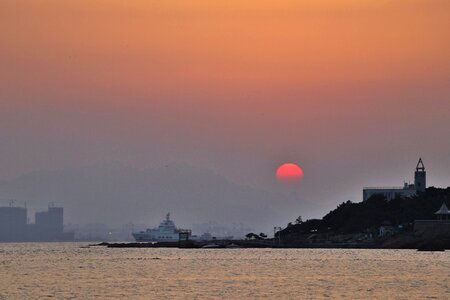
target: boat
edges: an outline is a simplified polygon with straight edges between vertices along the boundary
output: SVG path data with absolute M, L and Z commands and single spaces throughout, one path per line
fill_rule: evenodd
M 145 231 L 135 232 L 131 233 L 137 242 L 178 242 L 180 238 L 180 233 L 190 236 L 191 232 L 190 230 L 178 229 L 175 224 L 170 218 L 170 213 L 167 213 L 166 218 L 161 222 L 157 228 L 150 228 Z

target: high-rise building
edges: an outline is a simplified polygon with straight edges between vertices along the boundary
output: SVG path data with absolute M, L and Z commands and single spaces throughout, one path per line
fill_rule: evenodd
M 63 208 L 59 207 L 49 206 L 48 211 L 44 212 L 37 212 L 35 215 L 35 225 L 42 231 L 58 233 L 63 232 Z
M 16 207 L 12 206 L 8 207 L 0 207 L 0 242 L 39 242 L 62 241 L 70 241 L 74 239 L 74 232 L 64 232 L 63 217 L 63 207 L 55 207 L 51 205 L 46 212 L 37 212 L 35 215 L 35 224 L 27 224 L 27 209 L 24 207 Z
M 10 206 L 8 207 L 0 207 L 0 241 L 15 241 L 18 239 L 24 239 L 26 234 L 27 228 L 27 208 Z

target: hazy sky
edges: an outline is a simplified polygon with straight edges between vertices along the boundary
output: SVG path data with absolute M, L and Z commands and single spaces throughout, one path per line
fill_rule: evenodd
M 114 161 L 141 168 L 180 162 L 213 170 L 236 183 L 268 190 L 280 190 L 273 177 L 278 164 L 289 161 L 301 164 L 306 178 L 297 189 L 299 198 L 319 203 L 325 212 L 346 199 L 361 200 L 363 185 L 401 185 L 404 180 L 411 180 L 417 159 L 422 155 L 429 174 L 429 184 L 441 186 L 450 185 L 450 0 L 388 0 L 232 1 L 81 1 L 36 1 L 2 0 L 0 4 L 0 179 L 7 179 L 38 169 L 62 169 Z

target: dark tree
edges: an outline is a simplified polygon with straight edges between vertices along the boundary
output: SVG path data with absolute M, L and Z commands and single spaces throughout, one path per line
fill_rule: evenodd
M 248 233 L 246 236 L 247 239 L 261 239 L 260 236 L 254 233 Z
M 374 196 L 364 202 L 356 203 L 349 201 L 341 203 L 337 208 L 331 211 L 321 219 L 308 220 L 294 225 L 291 223 L 282 231 L 282 235 L 289 234 L 307 234 L 315 232 L 322 233 L 350 234 L 367 232 L 369 230 L 374 230 L 380 227 L 383 222 L 388 222 L 395 226 L 402 225 L 403 227 L 412 226 L 414 220 L 436 219 L 435 213 L 445 201 L 448 207 L 450 204 L 450 188 L 442 189 L 431 187 L 424 192 L 412 197 L 406 198 L 398 197 L 388 202 L 383 196 Z

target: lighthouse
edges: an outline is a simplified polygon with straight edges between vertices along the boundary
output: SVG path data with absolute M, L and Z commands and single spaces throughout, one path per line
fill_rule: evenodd
M 417 192 L 425 192 L 426 188 L 426 174 L 425 167 L 421 158 L 420 158 L 416 168 L 415 174 L 414 185 Z
M 389 201 L 396 198 L 401 197 L 411 197 L 415 195 L 426 191 L 426 174 L 424 165 L 422 159 L 420 158 L 417 164 L 415 172 L 414 180 L 414 184 L 404 183 L 404 187 L 363 187 L 363 202 L 375 195 L 380 195 L 384 197 Z

